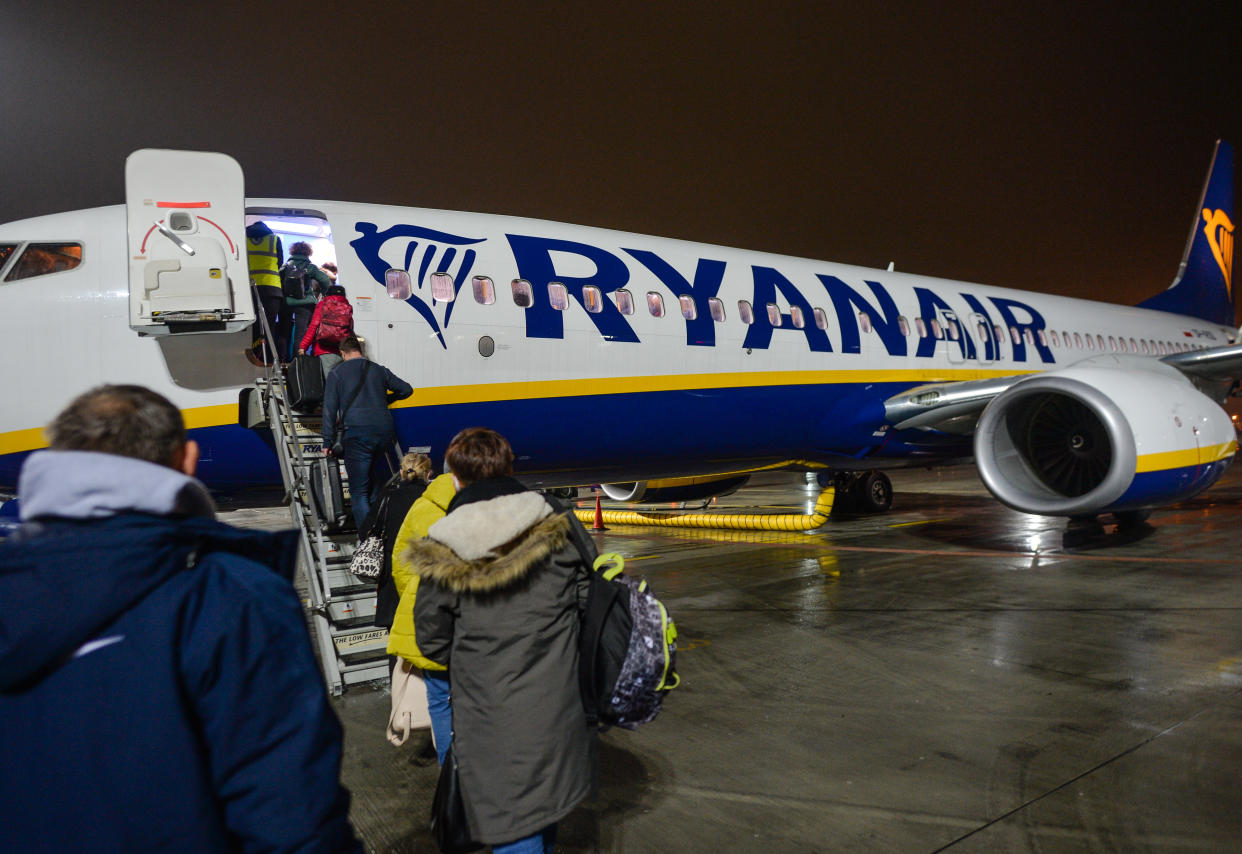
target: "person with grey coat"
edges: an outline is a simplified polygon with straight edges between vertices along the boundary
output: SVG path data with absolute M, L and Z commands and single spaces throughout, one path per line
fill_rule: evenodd
M 473 839 L 493 845 L 495 854 L 523 851 L 553 851 L 557 823 L 596 791 L 598 772 L 597 735 L 586 719 L 578 687 L 579 604 L 585 602 L 587 575 L 570 537 L 570 526 L 581 524 L 570 513 L 556 512 L 543 496 L 527 490 L 511 477 L 513 453 L 504 437 L 486 428 L 469 428 L 451 441 L 444 460 L 460 488 L 445 517 L 430 527 L 428 538 L 410 544 L 405 555 L 422 581 L 415 604 L 415 631 L 422 654 L 449 667 L 454 749 L 465 809 Z

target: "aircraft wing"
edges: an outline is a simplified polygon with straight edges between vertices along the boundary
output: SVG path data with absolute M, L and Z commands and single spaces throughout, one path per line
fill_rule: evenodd
M 974 428 L 980 414 L 993 399 L 1029 374 L 1009 376 L 979 380 L 937 383 L 919 386 L 885 400 L 886 421 L 898 429 L 928 429 L 959 435 L 968 435 L 974 432 Z
M 971 435 L 981 413 L 994 398 L 1031 374 L 1020 374 L 1009 376 L 970 381 L 937 383 L 919 386 L 885 400 L 886 421 L 897 429 L 928 429 L 958 435 Z M 1242 379 L 1242 343 L 1208 349 L 1174 354 L 1162 357 L 1160 361 L 1180 371 L 1198 385 L 1227 383 Z M 1215 391 L 1220 395 L 1220 389 L 1204 389 L 1210 394 Z
M 1242 343 L 1202 350 L 1179 353 L 1163 357 L 1161 361 L 1175 368 L 1191 377 L 1219 381 L 1242 379 Z

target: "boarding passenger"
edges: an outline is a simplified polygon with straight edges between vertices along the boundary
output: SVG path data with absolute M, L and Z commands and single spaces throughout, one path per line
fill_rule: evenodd
M 291 357 L 290 346 L 295 345 L 307 331 L 318 301 L 317 294 L 326 292 L 334 281 L 332 277 L 309 260 L 313 250 L 309 243 L 299 240 L 291 246 L 289 259 L 281 269 L 282 290 L 290 318 L 290 342 L 286 342 L 285 349 L 281 351 L 281 360 L 287 362 Z
M 332 285 L 327 290 L 324 297 L 316 306 L 312 316 L 299 344 L 298 354 L 309 353 L 316 356 L 328 354 L 339 355 L 341 342 L 346 338 L 353 335 L 353 312 L 343 287 L 339 285 Z
M 255 286 L 256 296 L 256 312 L 262 312 L 273 334 L 274 342 L 265 343 L 262 323 L 256 318 L 253 347 L 247 353 L 247 359 L 257 366 L 268 364 L 275 359 L 271 347 L 275 347 L 277 353 L 287 353 L 290 323 L 282 292 L 280 271 L 283 259 L 283 248 L 280 240 L 264 222 L 258 221 L 246 228 L 246 240 L 250 277 Z
M 324 263 L 322 266 L 322 270 L 330 277 L 333 283 L 337 283 L 338 277 L 338 266 L 333 262 L 329 261 Z
M 236 529 L 215 520 L 212 499 L 194 475 L 199 449 L 186 435 L 181 413 L 168 400 L 141 386 L 100 386 L 77 397 L 47 428 L 51 449 L 30 455 L 20 474 L 22 527 L 0 547 L 0 730 L 5 733 L 0 781 L 0 826 L 7 851 L 163 851 L 172 852 L 285 851 L 361 852 L 348 820 L 349 795 L 339 783 L 343 739 L 310 645 L 301 604 L 290 581 L 297 559 L 296 533 Z
M 390 656 L 399 656 L 421 670 L 426 689 L 433 741 L 438 760 L 442 765 L 451 739 L 451 714 L 449 681 L 446 666 L 429 659 L 419 650 L 414 625 L 414 609 L 420 580 L 404 557 L 410 545 L 426 536 L 431 526 L 445 516 L 456 491 L 452 474 L 446 473 L 435 478 L 413 504 L 402 522 L 393 547 L 392 578 L 399 601 L 391 624 L 387 651 Z
M 472 839 L 494 846 L 495 854 L 553 850 L 558 822 L 595 791 L 597 775 L 597 741 L 594 727 L 588 726 L 578 686 L 579 597 L 585 598 L 586 573 L 570 537 L 570 525 L 580 525 L 571 513 L 555 512 L 546 499 L 512 479 L 513 452 L 505 438 L 488 428 L 470 428 L 459 433 L 446 449 L 446 464 L 460 488 L 444 518 L 431 527 L 428 538 L 411 544 L 406 553 L 412 570 L 422 577 L 415 606 L 415 632 L 423 654 L 449 667 L 452 698 L 453 751 Z
M 351 503 L 356 524 L 361 527 L 370 509 L 373 487 L 387 480 L 388 474 L 381 471 L 387 452 L 395 446 L 395 427 L 387 404 L 409 397 L 413 391 L 410 385 L 394 375 L 386 368 L 364 357 L 358 338 L 350 336 L 341 343 L 340 352 L 343 361 L 329 372 L 325 383 L 322 428 L 323 446 L 330 455 L 339 438 L 350 487 Z
M 375 524 L 383 524 L 384 562 L 377 583 L 376 610 L 373 623 L 378 628 L 391 628 L 399 600 L 399 592 L 394 583 L 392 572 L 392 556 L 398 533 L 412 505 L 425 491 L 434 474 L 430 456 L 422 453 L 408 452 L 402 458 L 398 474 L 386 485 L 370 509 L 358 531 L 359 542 L 367 538 Z M 383 519 L 378 518 L 381 506 L 384 510 Z

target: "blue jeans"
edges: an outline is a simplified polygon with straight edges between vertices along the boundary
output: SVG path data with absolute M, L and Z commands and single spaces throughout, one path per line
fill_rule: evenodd
M 360 528 L 370 509 L 374 488 L 388 478 L 384 472 L 387 465 L 385 454 L 393 447 L 394 435 L 390 430 L 346 430 L 343 442 L 344 451 L 343 458 L 350 485 L 351 506 L 356 525 Z
M 492 850 L 493 854 L 552 854 L 554 849 L 557 830 L 557 826 L 555 823 L 545 828 L 540 832 L 509 843 L 493 846 Z
M 450 681 L 446 671 L 423 670 L 428 702 L 432 734 L 438 757 L 439 764 L 443 764 L 452 736 L 450 689 Z

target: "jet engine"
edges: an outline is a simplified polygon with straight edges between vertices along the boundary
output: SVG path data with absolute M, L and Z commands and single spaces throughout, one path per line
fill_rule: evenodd
M 601 488 L 608 497 L 617 501 L 652 503 L 694 501 L 732 493 L 745 484 L 749 475 L 725 475 L 641 481 L 626 483 L 602 484 Z
M 1211 486 L 1228 465 L 1237 449 L 1235 429 L 1223 409 L 1193 386 L 1178 370 L 1157 361 L 1134 356 L 1112 355 L 1092 358 L 1018 382 L 997 396 L 985 409 L 977 425 L 973 447 L 982 480 L 997 499 L 1016 510 L 1035 514 L 1072 516 L 1136 510 L 1174 503 Z

